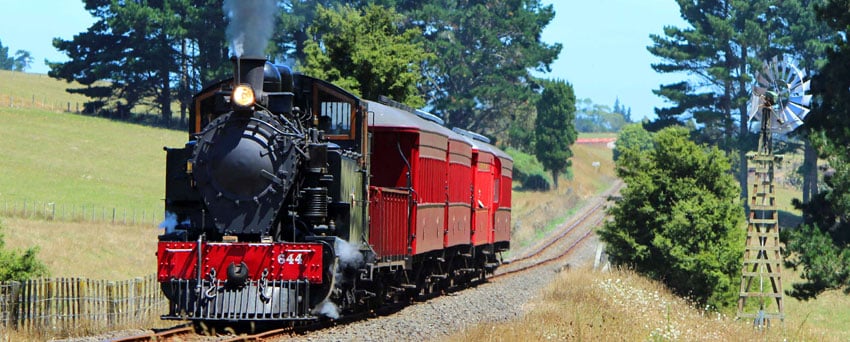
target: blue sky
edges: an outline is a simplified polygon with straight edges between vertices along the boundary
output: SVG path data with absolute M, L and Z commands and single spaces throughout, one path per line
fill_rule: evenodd
M 653 108 L 665 106 L 664 102 L 650 91 L 661 84 L 672 83 L 687 75 L 659 75 L 651 69 L 650 64 L 658 61 L 645 49 L 650 44 L 649 33 L 660 34 L 665 25 L 685 26 L 674 0 L 618 0 L 564 1 L 542 0 L 547 4 L 554 4 L 557 16 L 544 32 L 543 40 L 548 43 L 560 42 L 563 46 L 560 56 L 552 66 L 552 72 L 541 76 L 565 80 L 572 84 L 578 98 L 590 98 L 594 103 L 612 106 L 617 97 L 623 105 L 631 107 L 633 118 L 655 117 Z M 34 58 L 34 65 L 28 72 L 45 73 L 49 70 L 43 60 L 64 61 L 66 57 L 54 49 L 51 42 L 54 37 L 69 39 L 88 28 L 94 20 L 84 9 L 83 2 L 74 0 L 0 0 L 0 42 L 13 53 L 18 50 L 28 50 Z

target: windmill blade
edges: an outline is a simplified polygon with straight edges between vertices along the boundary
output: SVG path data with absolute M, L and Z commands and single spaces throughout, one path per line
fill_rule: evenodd
M 789 133 L 804 124 L 803 120 L 810 111 L 809 107 L 812 101 L 812 95 L 807 94 L 811 86 L 810 81 L 804 79 L 806 74 L 790 60 L 775 57 L 763 64 L 761 73 L 756 74 L 756 81 L 752 89 L 752 94 L 748 109 L 749 120 L 759 120 L 763 118 L 758 114 L 767 107 L 765 95 L 769 93 L 776 95 L 774 103 L 779 106 L 766 109 L 770 111 L 771 130 L 780 133 Z
M 784 111 L 786 111 L 793 114 L 801 119 L 805 118 L 805 117 L 810 111 L 811 110 L 806 107 L 804 107 L 794 103 L 789 103 L 784 107 Z
M 810 89 L 811 83 L 810 85 L 810 80 L 806 80 L 806 81 L 801 83 L 790 89 L 789 90 L 790 93 L 798 94 L 801 93 L 805 93 L 809 91 Z
M 799 88 L 801 87 L 803 82 L 802 79 L 797 79 L 796 77 L 788 83 L 787 84 L 787 89 L 789 93 L 796 93 L 795 88 Z
M 804 95 L 802 96 L 793 96 L 789 97 L 788 101 L 789 103 L 793 103 L 804 107 L 809 107 L 811 102 L 812 96 L 813 95 Z
M 754 120 L 754 118 L 758 113 L 760 109 L 760 106 L 761 100 L 760 96 L 755 93 L 755 88 L 754 91 L 749 102 L 748 111 L 748 120 L 750 121 Z
M 803 121 L 798 118 L 794 117 L 789 117 L 780 127 L 781 130 L 786 133 L 794 130 L 803 125 Z
M 795 77 L 796 75 L 796 80 L 801 80 L 805 79 L 806 74 L 795 65 L 793 64 L 789 64 L 790 68 L 793 70 Z
M 758 74 L 757 79 L 759 84 L 766 87 L 770 87 L 771 85 L 770 81 L 769 81 L 765 78 L 763 74 Z
M 789 63 L 783 63 L 783 76 L 782 80 L 786 85 L 791 83 L 795 78 L 796 80 L 796 72 L 793 67 L 793 64 Z
M 765 74 L 767 79 L 767 83 L 765 85 L 772 87 L 774 86 L 776 78 L 775 75 L 777 74 L 774 72 L 774 68 L 775 69 L 773 65 L 770 64 L 766 66 L 766 72 Z

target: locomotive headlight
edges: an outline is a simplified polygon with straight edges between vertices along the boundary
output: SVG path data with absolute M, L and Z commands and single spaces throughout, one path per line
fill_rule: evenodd
M 232 101 L 236 106 L 243 107 L 249 107 L 255 104 L 255 96 L 253 90 L 250 86 L 246 85 L 240 85 L 233 89 L 232 97 Z

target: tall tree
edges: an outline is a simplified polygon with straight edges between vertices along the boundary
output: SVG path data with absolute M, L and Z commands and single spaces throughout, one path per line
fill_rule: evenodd
M 174 14 L 171 1 L 167 0 L 143 2 L 125 1 L 86 0 L 86 9 L 95 17 L 100 18 L 85 32 L 74 36 L 72 40 L 54 39 L 54 46 L 68 55 L 70 61 L 62 63 L 50 63 L 50 76 L 68 81 L 76 81 L 87 87 L 80 89 L 69 89 L 69 92 L 80 93 L 94 99 L 94 103 L 102 105 L 112 102 L 119 117 L 127 116 L 136 105 L 152 98 L 159 107 L 166 122 L 171 116 L 171 72 L 177 69 L 175 64 L 176 54 L 172 47 L 174 31 L 180 21 Z M 109 81 L 100 83 L 95 86 L 96 81 Z
M 737 151 L 737 176 L 740 186 L 742 199 L 747 197 L 747 183 L 746 152 L 750 149 L 745 144 L 750 136 L 747 127 L 747 103 L 750 87 L 753 61 L 759 66 L 757 60 L 776 55 L 777 50 L 771 47 L 772 34 L 784 19 L 771 14 L 772 9 L 771 2 L 764 0 L 749 1 L 741 0 L 707 1 L 678 0 L 682 17 L 690 26 L 685 28 L 665 27 L 663 35 L 651 35 L 654 44 L 648 48 L 652 54 L 661 58 L 662 62 L 651 65 L 655 71 L 666 73 L 685 73 L 691 76 L 689 80 L 661 86 L 653 93 L 667 99 L 674 106 L 655 110 L 660 122 L 673 125 L 678 121 L 693 119 L 700 128 L 700 142 L 715 144 L 730 155 Z
M 335 4 L 340 4 L 345 3 L 350 5 L 352 1 L 341 2 L 332 0 L 284 0 L 277 3 L 281 9 L 279 16 L 279 28 L 275 33 L 273 40 L 273 55 L 282 59 L 279 63 L 305 63 L 307 55 L 305 49 L 307 42 L 311 39 L 308 32 L 308 28 L 311 24 L 316 22 L 316 13 L 319 6 L 326 8 L 330 7 Z
M 184 112 L 191 101 L 192 94 L 200 91 L 202 87 L 218 80 L 231 76 L 232 70 L 228 48 L 225 42 L 225 31 L 227 24 L 222 8 L 222 0 L 177 0 L 172 6 L 176 16 L 180 18 L 179 27 L 175 28 L 174 36 L 175 40 L 173 46 L 175 51 L 179 50 L 179 61 L 178 90 L 177 97 L 181 104 L 181 121 L 185 116 Z
M 420 28 L 424 35 L 426 50 L 440 57 L 426 62 L 423 70 L 427 81 L 423 89 L 436 114 L 441 115 L 449 125 L 500 136 L 507 132 L 512 121 L 524 118 L 532 105 L 534 82 L 529 70 L 549 71 L 549 67 L 561 50 L 561 44 L 548 45 L 541 41 L 542 30 L 554 17 L 553 7 L 538 0 L 467 0 L 463 1 L 441 0 L 399 1 L 399 6 L 407 11 L 411 24 Z
M 700 303 L 721 308 L 730 306 L 737 298 L 738 282 L 740 278 L 740 259 L 744 248 L 743 211 L 737 199 L 738 190 L 734 177 L 729 174 L 730 166 L 728 159 L 715 147 L 708 148 L 689 141 L 689 131 L 680 127 L 669 127 L 655 134 L 652 148 L 646 150 L 639 144 L 623 147 L 616 163 L 617 173 L 627 185 L 622 191 L 623 199 L 609 210 L 615 219 L 607 223 L 599 232 L 613 263 L 626 266 L 663 282 L 676 293 L 693 298 Z
M 805 123 L 811 131 L 810 135 L 834 172 L 830 175 L 825 175 L 825 190 L 812 198 L 810 202 L 802 206 L 804 214 L 804 223 L 799 229 L 791 231 L 785 236 L 788 250 L 786 261 L 796 269 L 801 268 L 803 281 L 793 285 L 793 296 L 801 298 L 811 298 L 828 289 L 839 288 L 850 289 L 850 203 L 850 133 L 847 129 L 850 125 L 850 68 L 850 45 L 845 38 L 850 32 L 850 5 L 845 1 L 829 1 L 816 12 L 837 34 L 833 36 L 834 48 L 827 51 L 827 62 L 813 80 L 812 92 L 820 97 Z
M 544 89 L 537 105 L 537 117 L 535 127 L 536 142 L 535 147 L 535 155 L 547 170 L 551 171 L 555 188 L 558 189 L 558 175 L 569 168 L 571 164 L 571 158 L 573 154 L 570 147 L 575 141 L 578 135 L 573 123 L 575 118 L 575 95 L 571 85 L 563 81 L 550 81 L 544 83 Z
M 327 8 L 320 5 L 317 10 L 315 23 L 307 31 L 316 39 L 307 41 L 305 45 L 306 62 L 302 69 L 306 74 L 331 81 L 366 98 L 377 99 L 381 94 L 414 107 L 424 106 L 424 101 L 419 94 L 416 87 L 421 81 L 420 65 L 430 56 L 415 39 L 422 34 L 418 29 L 403 29 L 403 17 L 394 10 L 375 5 L 366 6 L 363 11 L 344 5 Z
M 817 73 L 826 64 L 826 51 L 832 48 L 836 32 L 828 27 L 827 23 L 818 19 L 816 8 L 821 7 L 826 4 L 827 0 L 795 0 L 779 2 L 771 14 L 784 19 L 779 24 L 777 37 L 774 42 L 784 54 L 796 60 L 799 67 L 809 76 Z M 812 132 L 806 125 L 800 131 L 801 135 L 805 142 L 804 151 L 804 161 L 800 171 L 803 175 L 802 203 L 808 203 L 818 192 L 817 153 L 814 148 L 809 137 Z
M 68 56 L 70 61 L 61 63 L 49 63 L 51 77 L 78 82 L 85 88 L 69 89 L 69 92 L 82 94 L 92 99 L 87 106 L 94 111 L 104 109 L 125 117 L 138 105 L 143 104 L 160 108 L 163 121 L 171 120 L 171 104 L 177 95 L 184 109 L 192 92 L 199 90 L 202 85 L 226 75 L 229 65 L 224 36 L 225 21 L 221 0 L 173 0 L 127 1 L 85 0 L 86 9 L 98 20 L 84 32 L 76 35 L 70 40 L 54 39 L 53 45 Z

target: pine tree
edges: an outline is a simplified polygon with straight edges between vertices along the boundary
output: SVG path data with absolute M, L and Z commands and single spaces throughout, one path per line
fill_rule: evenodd
M 542 30 L 554 17 L 553 5 L 544 5 L 538 0 L 483 0 L 461 1 L 438 0 L 416 1 L 398 1 L 398 5 L 408 16 L 411 24 L 420 28 L 424 35 L 426 51 L 439 57 L 426 62 L 422 69 L 428 82 L 423 85 L 424 93 L 437 114 L 442 116 L 449 125 L 500 136 L 507 132 L 513 120 L 526 120 L 528 111 L 533 109 L 535 83 L 529 70 L 549 71 L 549 66 L 561 51 L 561 44 L 549 45 L 541 41 Z
M 54 39 L 53 45 L 69 57 L 69 62 L 49 63 L 51 77 L 81 83 L 83 88 L 67 89 L 72 93 L 78 93 L 93 99 L 87 104 L 88 112 L 110 111 L 125 118 L 137 105 L 144 104 L 160 108 L 163 122 L 171 119 L 171 105 L 176 95 L 185 107 L 191 99 L 189 94 L 200 89 L 201 85 L 226 75 L 229 66 L 224 36 L 225 23 L 220 0 L 172 0 L 115 2 L 96 0 L 86 0 L 86 9 L 98 20 L 84 32 L 77 34 L 70 40 Z
M 672 107 L 655 109 L 659 119 L 651 128 L 656 130 L 667 125 L 675 125 L 691 119 L 700 127 L 698 137 L 700 142 L 713 144 L 730 154 L 738 151 L 737 175 L 741 191 L 741 198 L 747 198 L 746 144 L 749 134 L 747 127 L 747 102 L 749 98 L 752 70 L 758 70 L 759 65 L 749 66 L 750 61 L 775 56 L 778 50 L 771 48 L 771 32 L 778 32 L 777 28 L 785 19 L 772 14 L 772 2 L 764 0 L 751 1 L 747 0 L 699 1 L 677 0 L 683 19 L 690 24 L 687 28 L 664 27 L 664 35 L 651 35 L 654 44 L 647 49 L 654 55 L 662 58 L 662 62 L 651 65 L 653 69 L 662 73 L 683 73 L 691 76 L 690 80 L 660 86 L 654 93 L 673 103 Z
M 844 38 L 847 34 L 850 21 L 850 4 L 831 0 L 818 10 L 818 15 L 837 33 L 831 41 L 836 46 L 828 50 L 826 63 L 812 81 L 812 93 L 820 97 L 806 120 L 810 136 L 824 157 L 829 160 L 829 166 L 834 171 L 824 177 L 824 190 L 811 198 L 809 203 L 798 203 L 803 210 L 804 223 L 800 228 L 786 232 L 784 238 L 788 252 L 786 258 L 787 264 L 801 271 L 802 282 L 793 284 L 792 296 L 805 299 L 814 297 L 827 289 L 838 288 L 850 289 L 850 214 L 850 143 L 850 95 L 850 68 L 850 46 Z
M 550 81 L 544 83 L 544 90 L 537 104 L 537 117 L 535 127 L 536 142 L 535 146 L 536 156 L 546 169 L 551 172 L 555 188 L 558 189 L 558 176 L 569 168 L 571 164 L 571 158 L 573 154 L 570 147 L 575 141 L 578 135 L 573 124 L 575 117 L 575 95 L 571 85 L 563 81 Z

